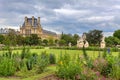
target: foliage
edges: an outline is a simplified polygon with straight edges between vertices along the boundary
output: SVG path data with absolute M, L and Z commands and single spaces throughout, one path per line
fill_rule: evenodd
M 58 60 L 57 69 L 58 70 L 57 73 L 58 76 L 67 80 L 71 79 L 74 80 L 75 80 L 75 76 L 80 76 L 81 74 L 82 69 L 82 65 L 81 62 L 80 62 L 78 57 L 75 58 L 75 56 L 73 61 L 71 57 L 71 60 L 69 56 L 66 52 L 66 54 L 60 56 L 60 59 Z M 74 65 L 73 66 L 73 64 L 74 64 Z
M 37 65 L 37 73 L 42 73 L 48 65 L 49 63 L 49 56 L 46 52 L 42 52 L 40 56 L 38 56 Z
M 24 41 L 25 38 L 20 35 L 16 35 L 16 41 L 17 45 L 24 45 L 25 44 Z
M 28 47 L 27 50 L 24 46 L 23 49 L 21 53 L 21 59 L 28 58 L 30 57 L 30 51 Z
M 3 42 L 5 38 L 3 35 L 0 35 L 0 43 L 4 43 Z
M 84 46 L 83 47 L 83 55 L 86 60 L 90 59 L 89 58 L 87 54 Z
M 3 76 L 10 76 L 14 74 L 16 70 L 14 60 L 6 57 L 5 57 L 1 59 L 0 64 L 0 75 Z
M 62 39 L 60 40 L 59 41 L 59 45 L 62 46 L 66 44 L 66 41 Z
M 120 39 L 120 35 L 118 34 L 120 34 L 120 30 L 116 30 L 113 34 L 113 36 L 118 38 L 119 39 Z
M 120 40 L 116 37 L 110 36 L 105 39 L 107 46 L 115 46 L 119 44 L 120 44 Z
M 54 41 L 53 38 L 50 38 L 49 40 L 49 44 L 50 46 L 54 45 Z
M 114 64 L 112 66 L 113 71 L 111 73 L 112 77 L 116 79 L 117 80 L 119 80 L 120 78 L 120 62 L 119 60 L 117 64 L 117 62 Z
M 43 42 L 45 45 L 48 45 L 48 40 L 46 39 L 44 39 Z
M 77 43 L 78 38 L 79 40 L 79 35 L 75 34 L 74 35 L 70 34 L 64 34 L 62 33 L 59 43 L 60 45 L 64 45 L 65 46 L 66 45 L 67 46 L 71 41 L 72 45 L 76 45 Z
M 53 54 L 49 54 L 49 60 L 50 64 L 55 64 L 56 62 L 56 56 Z
M 100 30 L 91 30 L 87 33 L 86 34 L 87 41 L 88 41 L 90 45 L 95 44 L 93 45 L 98 45 L 100 42 L 103 35 L 102 36 L 102 31 Z
M 15 62 L 13 57 L 12 54 L 11 50 L 9 49 L 7 53 L 6 51 L 6 53 L 1 55 L 0 58 L 0 75 L 3 76 L 9 76 L 13 75 L 16 71 Z
M 37 34 L 32 34 L 31 33 L 30 38 L 31 45 L 35 45 L 39 44 L 39 38 Z

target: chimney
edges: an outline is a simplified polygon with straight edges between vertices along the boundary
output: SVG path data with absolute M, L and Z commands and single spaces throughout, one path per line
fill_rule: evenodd
M 25 27 L 27 24 L 27 16 L 25 16 Z
M 38 25 L 40 25 L 40 17 L 38 17 Z
M 32 26 L 34 26 L 34 16 L 32 16 Z

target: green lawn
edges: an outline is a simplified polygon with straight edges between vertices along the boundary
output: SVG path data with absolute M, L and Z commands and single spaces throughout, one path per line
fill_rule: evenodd
M 57 58 L 61 53 L 63 53 L 61 54 L 67 53 L 71 55 L 72 56 L 76 55 L 74 54 L 78 54 L 82 55 L 82 50 L 69 50 L 55 49 L 30 49 L 31 53 L 35 53 L 39 54 L 44 51 L 46 51 L 48 54 L 51 53 L 55 54 Z M 26 78 L 22 78 L 22 79 L 18 77 L 13 77 L 15 76 L 11 77 L 6 77 L 8 78 L 4 77 L 1 77 L 0 80 L 37 80 L 47 75 L 51 74 L 55 72 L 56 68 L 55 66 L 50 66 L 46 69 L 48 70 L 44 72 L 44 73 L 31 76 Z M 91 57 L 97 57 L 99 53 L 99 51 L 87 51 L 87 54 Z M 17 53 L 15 52 L 21 53 L 21 50 L 14 50 L 13 53 Z M 113 52 L 111 53 L 115 56 L 117 56 L 118 52 Z M 23 76 L 26 74 L 22 73 L 17 73 L 14 75 L 18 74 L 16 75 L 23 75 Z M 4 51 L 0 51 L 0 53 L 6 52 Z M 101 55 L 103 52 L 104 51 L 100 51 Z M 29 71 L 28 75 L 30 73 Z
M 35 53 L 40 54 L 42 52 L 46 51 L 46 53 L 50 54 L 48 53 L 52 53 L 56 55 L 57 58 L 62 52 L 62 54 L 67 53 L 71 55 L 72 56 L 76 54 L 82 54 L 82 50 L 71 50 L 57 49 L 30 49 L 31 53 Z M 102 51 L 98 52 L 100 51 L 86 51 L 89 56 L 92 57 L 97 57 L 99 53 L 102 54 L 104 52 Z M 13 53 L 17 53 L 15 52 L 20 53 L 21 53 L 22 50 L 13 50 Z M 112 55 L 117 56 L 119 52 L 112 52 Z M 0 51 L 1 54 L 3 51 Z M 5 51 L 4 50 L 4 52 L 5 52 Z

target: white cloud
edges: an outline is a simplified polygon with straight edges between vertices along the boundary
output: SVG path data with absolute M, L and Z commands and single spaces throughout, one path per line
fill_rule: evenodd
M 24 21 L 24 18 L 25 16 L 30 17 L 35 16 L 37 19 L 37 17 L 41 17 L 41 21 L 42 27 L 52 31 L 59 32 L 63 31 L 67 33 L 76 33 L 80 34 L 89 30 L 96 29 L 100 29 L 106 32 L 106 34 L 111 34 L 115 30 L 120 29 L 120 16 L 119 18 L 120 10 L 120 0 L 40 0 L 42 1 L 36 0 L 28 0 L 30 1 L 22 0 L 15 0 L 9 1 L 11 0 L 5 1 L 7 0 L 0 0 L 0 26 L 13 26 L 13 28 L 19 28 L 19 25 L 22 25 Z M 8 5 L 9 6 L 4 6 L 4 5 Z
M 4 18 L 0 19 L 0 24 L 2 24 L 6 22 L 6 19 L 2 19 Z
M 113 34 L 113 32 L 103 32 L 103 35 L 106 37 L 114 35 Z
M 79 21 L 92 22 L 94 23 L 95 22 L 107 21 L 111 21 L 114 20 L 114 16 L 89 16 L 91 17 L 83 18 L 79 19 Z
M 83 15 L 91 13 L 91 11 L 87 10 L 81 10 L 69 9 L 54 9 L 54 10 L 57 14 L 61 14 L 66 16 L 77 15 Z
M 120 9 L 120 5 L 115 5 L 111 8 L 116 9 Z

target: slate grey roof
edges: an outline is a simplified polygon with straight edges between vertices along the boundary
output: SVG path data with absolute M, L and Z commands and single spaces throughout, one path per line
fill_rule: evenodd
M 54 32 L 53 32 L 46 30 L 43 29 L 43 33 L 45 34 L 54 35 L 58 35 Z
M 32 27 L 37 27 L 38 25 L 37 20 L 38 19 L 34 18 L 34 26 Z M 32 26 L 32 18 L 27 18 L 29 24 L 30 23 Z M 25 21 L 22 26 L 23 28 L 25 25 Z

